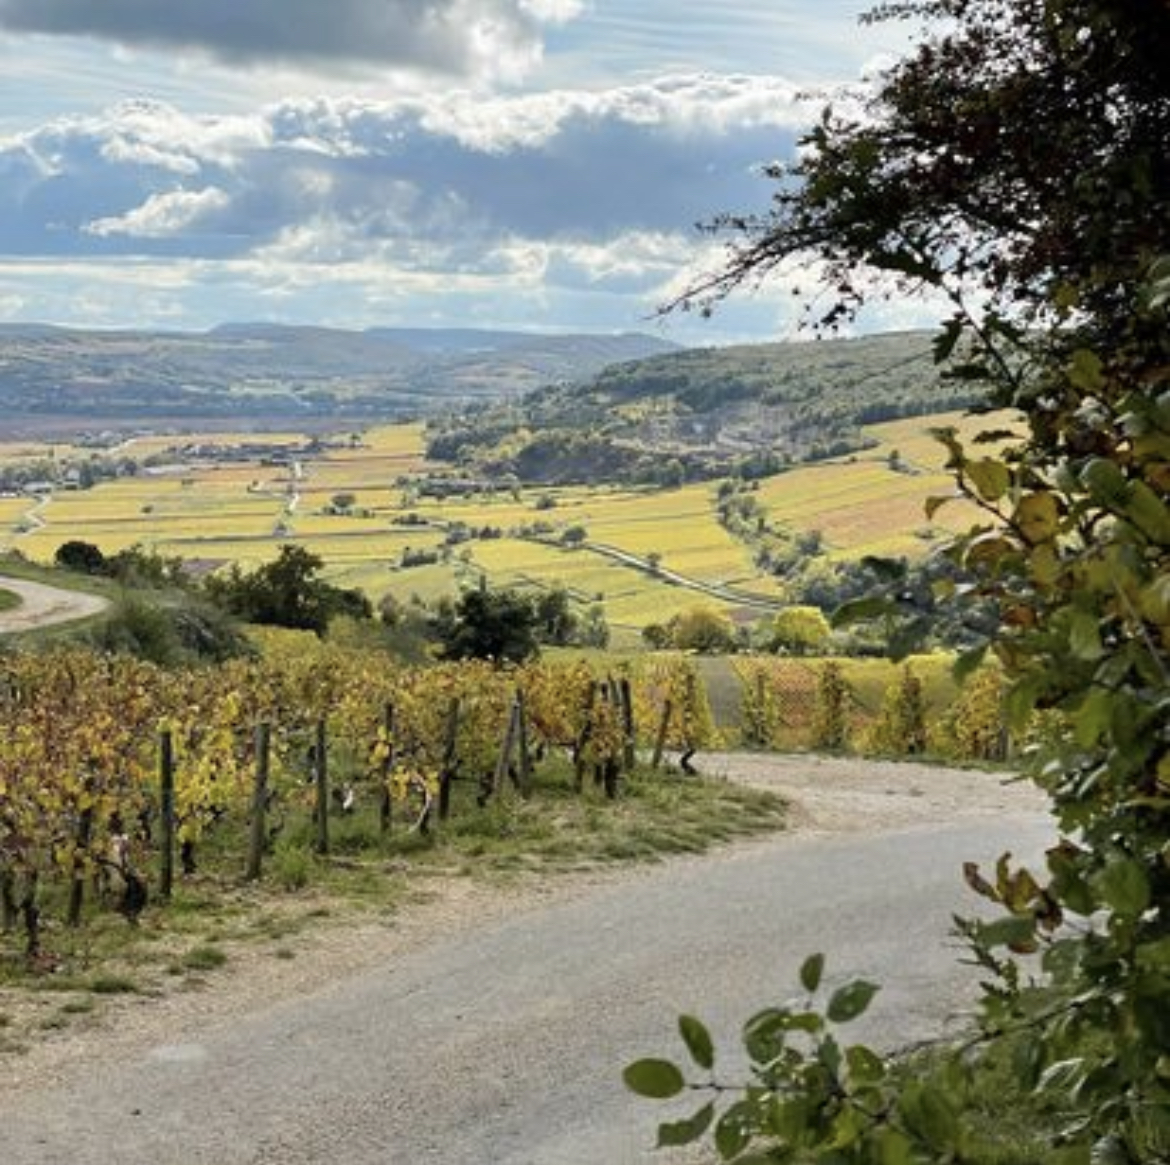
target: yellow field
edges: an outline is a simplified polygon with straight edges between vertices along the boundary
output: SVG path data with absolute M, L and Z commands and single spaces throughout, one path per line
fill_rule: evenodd
M 715 482 L 668 490 L 609 486 L 533 487 L 444 500 L 421 497 L 409 479 L 426 468 L 422 425 L 386 425 L 332 439 L 338 446 L 304 454 L 288 465 L 206 460 L 101 483 L 86 491 L 60 489 L 44 504 L 30 498 L 0 498 L 0 544 L 46 561 L 69 539 L 92 541 L 108 553 L 139 543 L 169 556 L 249 567 L 271 559 L 290 540 L 322 556 L 330 581 L 366 590 L 375 601 L 385 593 L 434 599 L 485 575 L 496 585 L 565 586 L 579 605 L 603 602 L 610 625 L 632 632 L 701 604 L 743 620 L 763 613 L 656 578 L 636 563 L 621 562 L 604 550 L 658 559 L 661 568 L 703 584 L 776 598 L 779 584 L 754 568 L 751 551 L 717 522 Z M 761 483 L 757 496 L 772 520 L 796 531 L 820 530 L 829 555 L 845 559 L 867 554 L 919 556 L 949 530 L 969 523 L 971 511 L 955 503 L 927 524 L 923 509 L 926 497 L 953 492 L 943 466 L 945 451 L 925 433 L 930 426 L 953 424 L 968 436 L 992 422 L 953 415 L 893 422 L 870 429 L 880 444 L 861 455 L 799 468 Z M 289 433 L 141 437 L 123 450 L 136 457 L 166 457 L 190 443 L 304 446 L 305 436 Z M 571 550 L 518 535 L 539 522 L 552 544 L 570 527 L 583 526 L 593 547 Z M 449 527 L 461 523 L 476 531 L 489 526 L 503 535 L 442 546 Z M 0 447 L 0 459 L 45 457 L 49 447 L 15 443 Z M 440 551 L 443 562 L 402 568 L 405 549 Z M 330 513 L 337 494 L 353 494 L 351 513 Z M 402 525 L 408 514 L 423 525 Z
M 773 522 L 786 524 L 795 531 L 820 530 L 831 557 L 854 558 L 870 555 L 921 557 L 933 542 L 969 527 L 978 515 L 975 506 L 955 500 L 939 510 L 929 522 L 924 511 L 928 497 L 954 495 L 954 481 L 944 468 L 947 450 L 928 433 L 927 429 L 953 426 L 966 441 L 984 429 L 1002 426 L 1002 419 L 953 413 L 926 418 L 905 419 L 871 427 L 865 430 L 880 443 L 863 454 L 795 469 L 762 483 L 758 496 Z M 896 468 L 891 464 L 891 455 L 897 453 Z
M 32 500 L 24 497 L 0 498 L 0 526 L 6 528 L 18 523 L 33 505 Z

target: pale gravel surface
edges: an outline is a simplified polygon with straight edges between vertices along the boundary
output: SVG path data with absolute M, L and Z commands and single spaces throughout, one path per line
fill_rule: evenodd
M 102 612 L 110 606 L 109 600 L 100 596 L 62 589 L 26 580 L 0 576 L 0 588 L 18 595 L 22 601 L 19 606 L 0 613 L 0 635 L 29 630 L 33 628 L 76 621 Z
M 0 1093 L 17 1094 L 63 1078 L 100 1043 L 103 1056 L 120 1057 L 166 1041 L 167 1033 L 226 1023 L 286 1000 L 309 994 L 447 938 L 589 895 L 597 890 L 640 878 L 645 868 L 623 867 L 506 885 L 477 883 L 455 878 L 432 880 L 427 901 L 406 908 L 392 919 L 324 920 L 311 932 L 293 940 L 297 958 L 288 961 L 260 951 L 233 951 L 230 969 L 215 973 L 206 989 L 153 999 L 130 996 L 111 1000 L 88 1029 L 45 1033 L 45 1038 L 24 1055 L 0 1057 Z M 1044 810 L 1044 799 L 1030 784 L 1006 781 L 1000 774 L 856 759 L 736 753 L 698 758 L 704 772 L 772 790 L 789 800 L 791 828 L 786 844 L 806 845 L 856 832 L 885 833 Z M 703 863 L 703 856 L 670 859 L 681 868 Z M 756 839 L 735 843 L 744 851 L 776 840 Z

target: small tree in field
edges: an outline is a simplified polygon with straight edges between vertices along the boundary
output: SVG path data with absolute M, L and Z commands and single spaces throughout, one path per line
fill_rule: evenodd
M 441 645 L 441 656 L 446 659 L 480 658 L 503 662 L 519 662 L 536 654 L 538 649 L 537 636 L 538 616 L 533 604 L 526 596 L 511 590 L 492 591 L 485 587 L 465 592 L 456 603 L 441 609 L 433 627 Z
M 733 646 L 735 639 L 734 623 L 725 615 L 712 607 L 698 606 L 687 609 L 671 620 L 670 627 L 672 645 L 681 650 L 690 650 L 708 653 L 727 651 Z
M 771 622 L 768 646 L 770 650 L 787 652 L 800 655 L 817 652 L 825 646 L 831 634 L 831 626 L 819 608 L 803 606 L 790 606 L 779 612 Z

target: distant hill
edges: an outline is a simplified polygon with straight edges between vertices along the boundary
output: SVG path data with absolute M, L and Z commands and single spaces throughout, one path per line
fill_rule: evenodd
M 586 380 L 612 362 L 642 359 L 678 348 L 650 335 L 535 334 L 467 329 L 440 330 L 379 328 L 363 331 L 237 322 L 200 333 L 149 331 L 91 331 L 42 325 L 0 325 L 0 428 L 11 430 L 24 420 L 60 417 L 99 422 L 198 421 L 235 418 L 293 423 L 316 417 L 339 416 L 354 420 L 415 414 L 444 406 L 512 397 L 550 383 Z
M 669 484 L 739 471 L 762 474 L 799 462 L 840 455 L 863 446 L 862 424 L 965 407 L 977 399 L 968 384 L 944 378 L 932 359 L 931 332 L 901 332 L 850 339 L 685 350 L 608 366 L 586 385 L 547 388 L 522 399 L 432 421 L 428 453 L 436 459 L 452 461 L 477 475 L 512 475 L 527 481 L 620 480 Z

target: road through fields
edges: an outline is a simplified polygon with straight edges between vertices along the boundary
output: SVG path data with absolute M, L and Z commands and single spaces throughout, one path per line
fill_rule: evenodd
M 848 761 L 730 757 L 713 763 L 740 778 L 790 791 L 798 803 L 793 833 L 610 877 L 513 912 L 490 911 L 390 959 L 374 958 L 357 972 L 220 1020 L 207 1014 L 103 1055 L 100 1042 L 78 1052 L 55 1081 L 0 1094 L 0 1144 L 4 1161 L 16 1165 L 457 1165 L 628 1165 L 672 1159 L 649 1151 L 655 1123 L 673 1111 L 629 1096 L 620 1083 L 620 1068 L 639 1055 L 680 1053 L 674 1016 L 688 1010 L 708 1018 L 720 1044 L 730 1048 L 740 1023 L 756 1008 L 794 996 L 797 968 L 807 953 L 824 951 L 833 984 L 860 975 L 885 985 L 857 1034 L 891 1048 L 931 1037 L 956 1020 L 972 998 L 973 977 L 947 933 L 952 913 L 974 909 L 958 873 L 961 860 L 992 861 L 1007 848 L 1023 860 L 1040 854 L 1051 826 L 1029 787 L 1005 787 L 988 774 Z

